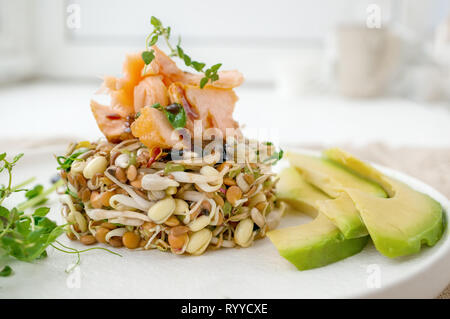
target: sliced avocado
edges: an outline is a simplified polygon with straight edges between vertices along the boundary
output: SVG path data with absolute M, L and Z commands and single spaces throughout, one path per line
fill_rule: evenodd
M 282 171 L 278 176 L 280 179 L 277 185 L 276 191 L 277 193 L 277 198 L 284 201 L 296 209 L 313 217 L 316 217 L 318 213 L 317 201 L 330 199 L 330 197 L 312 185 L 305 181 L 299 172 L 294 167 L 290 167 L 282 170 Z
M 300 270 L 305 270 L 324 266 L 343 259 L 358 253 L 364 248 L 368 241 L 369 236 L 351 239 L 345 239 L 337 227 L 323 214 L 319 214 L 316 219 L 309 223 L 292 227 L 273 230 L 267 233 L 267 235 L 278 250 L 281 255 L 293 264 Z
M 341 231 L 346 238 L 356 238 L 366 236 L 369 234 L 367 228 L 366 228 L 354 203 L 347 193 L 343 192 L 337 198 L 333 199 L 318 201 L 317 204 L 320 212 L 326 215 Z
M 297 170 L 293 166 L 285 169 L 279 174 L 280 180 L 277 185 L 277 197 L 289 204 L 294 208 L 313 217 L 317 216 L 318 211 L 325 214 L 341 231 L 346 238 L 354 238 L 366 236 L 368 232 L 363 223 L 351 199 L 345 193 L 341 193 L 338 198 L 333 199 L 314 186 L 305 181 Z
M 366 179 L 359 175 L 355 172 L 342 165 L 337 162 L 324 158 L 289 152 L 287 152 L 286 155 L 291 165 L 297 168 L 305 179 L 307 181 L 323 191 L 333 198 L 338 198 L 342 191 L 348 188 L 354 188 L 382 197 L 386 197 L 386 193 L 382 187 L 375 182 Z
M 384 175 L 370 165 L 362 161 L 350 154 L 338 148 L 331 148 L 324 151 L 323 154 L 325 157 L 357 173 L 365 178 L 370 180 L 380 185 L 384 189 L 388 196 L 391 197 L 395 194 L 391 184 L 386 180 Z
M 340 260 L 353 255 L 361 251 L 365 246 L 369 238 L 368 236 L 353 239 L 345 239 L 343 235 L 337 227 L 324 215 L 318 212 L 317 202 L 329 200 L 330 198 L 318 189 L 306 182 L 295 168 L 290 167 L 283 170 L 279 175 L 280 179 L 277 185 L 277 197 L 285 201 L 293 207 L 312 216 L 317 216 L 312 222 L 302 225 L 274 230 L 266 233 L 281 255 L 292 263 L 300 270 L 305 270 L 320 267 Z
M 366 177 L 382 185 L 391 196 L 390 198 L 381 198 L 357 189 L 346 189 L 347 193 L 355 204 L 364 222 L 377 249 L 383 254 L 389 257 L 396 257 L 419 252 L 423 242 L 432 247 L 440 238 L 444 230 L 444 220 L 442 207 L 439 203 L 427 195 L 419 192 L 400 182 L 386 176 L 374 168 L 349 154 L 337 149 L 332 149 L 325 152 L 327 156 Z
M 345 188 L 356 188 L 378 196 L 386 197 L 385 191 L 376 183 L 366 179 L 354 172 L 336 162 L 323 158 L 310 156 L 301 154 L 287 153 L 288 159 L 292 165 L 298 169 L 306 180 L 325 192 L 334 199 L 318 202 L 319 211 L 324 214 L 339 228 L 346 238 L 354 238 L 368 235 L 368 232 L 352 200 L 345 193 Z

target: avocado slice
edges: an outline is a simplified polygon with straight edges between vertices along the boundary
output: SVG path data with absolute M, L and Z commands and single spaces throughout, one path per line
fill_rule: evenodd
M 336 162 L 324 158 L 292 153 L 287 152 L 288 161 L 300 171 L 302 175 L 306 180 L 322 190 L 334 199 L 323 200 L 317 203 L 319 211 L 327 216 L 340 230 L 346 238 L 353 238 L 362 237 L 368 235 L 368 231 L 363 222 L 352 200 L 345 192 L 345 188 L 356 188 L 375 195 L 376 196 L 386 197 L 386 193 L 381 186 L 374 182 L 366 179 Z
M 355 171 L 359 174 L 380 184 L 390 194 L 390 198 L 381 198 L 358 189 L 347 189 L 346 192 L 355 204 L 364 222 L 377 249 L 384 255 L 391 258 L 419 252 L 423 243 L 432 246 L 441 238 L 445 227 L 443 212 L 441 205 L 436 201 L 427 195 L 419 192 L 400 182 L 384 175 L 374 168 L 340 149 L 334 148 L 324 152 L 328 157 Z
M 337 227 L 324 215 L 318 212 L 317 202 L 331 199 L 327 195 L 305 181 L 295 168 L 291 167 L 283 170 L 279 175 L 280 179 L 277 185 L 277 197 L 285 201 L 293 207 L 312 216 L 317 216 L 312 222 L 292 227 L 273 230 L 267 233 L 269 238 L 278 250 L 281 255 L 296 266 L 300 270 L 305 270 L 320 267 L 343 259 L 359 252 L 364 248 L 368 241 L 369 236 L 352 239 L 345 239 L 343 235 Z
M 330 197 L 317 188 L 305 181 L 299 172 L 293 167 L 289 167 L 282 170 L 278 176 L 280 179 L 276 187 L 277 198 L 287 203 L 292 207 L 299 211 L 307 214 L 312 217 L 316 217 L 318 213 L 317 201 L 329 200 Z
M 317 204 L 319 211 L 327 216 L 341 231 L 346 238 L 356 238 L 366 236 L 369 234 L 367 229 L 363 222 L 357 209 L 354 203 L 347 193 L 343 192 L 337 198 L 333 199 L 318 201 Z
M 277 185 L 277 197 L 289 204 L 296 209 L 313 217 L 316 217 L 319 211 L 324 214 L 339 228 L 346 238 L 353 238 L 367 236 L 368 232 L 361 219 L 351 199 L 345 193 L 341 193 L 338 198 L 333 199 L 314 186 L 305 181 L 297 170 L 293 166 L 283 170 L 279 175 L 280 181 Z
M 306 270 L 324 266 L 337 261 L 341 260 L 358 253 L 364 248 L 368 241 L 368 236 L 346 240 L 337 227 L 323 214 L 319 214 L 313 221 L 309 223 L 291 227 L 273 230 L 267 233 L 267 235 L 276 247 L 281 255 L 293 264 L 300 270 Z
M 393 197 L 394 191 L 391 184 L 386 180 L 384 175 L 370 165 L 364 162 L 350 154 L 338 148 L 330 148 L 324 151 L 323 150 L 323 155 L 327 158 L 357 173 L 367 179 L 381 186 L 385 191 L 389 197 Z
M 325 158 L 289 152 L 286 152 L 286 156 L 290 164 L 298 169 L 301 173 L 305 180 L 317 187 L 333 198 L 337 198 L 346 188 L 353 188 L 382 197 L 387 197 L 386 193 L 380 185 L 373 181 L 364 178 L 348 168 L 335 161 Z

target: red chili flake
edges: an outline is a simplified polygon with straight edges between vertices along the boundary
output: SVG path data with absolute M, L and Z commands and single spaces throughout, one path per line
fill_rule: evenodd
M 118 114 L 110 114 L 106 116 L 108 119 L 112 120 L 116 120 L 121 119 L 121 116 Z
M 150 168 L 151 166 L 157 159 L 162 152 L 161 148 L 157 147 L 156 147 L 151 150 L 151 155 L 149 160 L 147 164 L 147 167 Z

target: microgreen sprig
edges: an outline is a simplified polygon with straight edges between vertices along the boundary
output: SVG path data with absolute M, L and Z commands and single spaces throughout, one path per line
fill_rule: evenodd
M 187 67 L 190 67 L 199 72 L 203 73 L 204 75 L 199 84 L 200 88 L 204 88 L 207 83 L 217 81 L 219 78 L 218 71 L 222 65 L 221 63 L 215 64 L 205 70 L 206 65 L 205 63 L 193 60 L 189 55 L 187 55 L 181 47 L 181 39 L 179 36 L 177 45 L 175 47 L 170 43 L 171 27 L 164 27 L 161 21 L 152 15 L 150 22 L 154 28 L 152 32 L 147 37 L 145 42 L 146 44 L 146 49 L 142 54 L 142 58 L 145 64 L 144 73 L 146 72 L 146 67 L 152 62 L 155 57 L 154 50 L 150 47 L 158 42 L 159 38 L 162 37 L 170 51 L 170 57 L 177 57 L 181 59 Z
M 74 161 L 79 161 L 78 156 L 88 151 L 90 149 L 86 148 L 81 148 L 69 156 L 68 157 L 62 156 L 55 157 L 57 161 L 60 166 L 57 168 L 58 170 L 62 169 L 66 171 L 66 172 L 70 171 L 70 169 Z
M 0 186 L 0 258 L 9 256 L 21 261 L 30 262 L 39 259 L 47 257 L 46 249 L 54 243 L 60 235 L 64 233 L 64 229 L 67 225 L 58 225 L 46 216 L 50 210 L 47 206 L 35 208 L 45 202 L 48 195 L 53 192 L 65 182 L 62 179 L 55 183 L 48 189 L 44 189 L 42 185 L 37 185 L 29 190 L 21 188 L 34 181 L 33 177 L 15 186 L 12 186 L 12 171 L 14 167 L 23 154 L 18 154 L 10 161 L 7 160 L 5 152 L 0 155 L 0 172 L 6 171 L 8 175 L 8 184 Z M 2 205 L 5 199 L 13 193 L 22 191 L 26 191 L 25 196 L 27 200 L 13 208 L 9 209 Z M 0 277 L 7 277 L 13 274 L 13 269 L 7 265 L 0 269 Z M 76 159 L 69 157 L 59 164 L 69 165 Z M 25 213 L 25 209 L 34 208 L 33 212 Z M 78 254 L 88 250 L 80 251 L 73 249 Z

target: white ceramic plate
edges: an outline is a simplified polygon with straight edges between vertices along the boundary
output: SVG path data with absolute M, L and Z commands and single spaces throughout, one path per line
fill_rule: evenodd
M 148 251 L 131 251 L 124 249 L 114 250 L 122 254 L 122 258 L 98 250 L 83 254 L 81 266 L 69 275 L 64 270 L 75 261 L 75 256 L 48 249 L 49 258 L 30 264 L 12 260 L 8 263 L 14 268 L 14 276 L 0 279 L 0 298 L 219 298 L 392 298 L 414 297 L 429 298 L 436 297 L 450 281 L 448 266 L 450 262 L 450 241 L 447 230 L 442 239 L 433 248 L 423 248 L 419 254 L 393 260 L 380 255 L 371 243 L 359 254 L 325 267 L 301 272 L 279 255 L 275 248 L 267 238 L 255 242 L 252 247 L 245 249 L 225 249 L 208 252 L 200 257 L 178 256 L 154 250 Z M 26 152 L 15 172 L 15 181 L 18 182 L 35 175 L 40 182 L 48 185 L 50 177 L 56 173 L 53 153 L 62 153 L 64 148 L 60 146 Z M 404 182 L 438 200 L 447 213 L 450 209 L 449 202 L 444 196 L 429 186 L 411 177 L 390 169 L 379 167 L 383 172 Z M 282 221 L 280 227 L 307 222 L 310 218 L 300 215 L 287 215 Z M 53 198 L 50 216 L 61 222 L 57 200 Z M 61 242 L 80 249 L 87 248 L 77 242 L 71 242 L 63 235 Z M 279 163 L 277 170 L 287 163 Z

